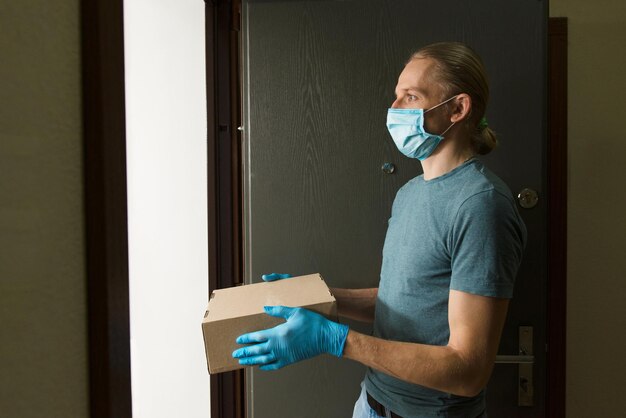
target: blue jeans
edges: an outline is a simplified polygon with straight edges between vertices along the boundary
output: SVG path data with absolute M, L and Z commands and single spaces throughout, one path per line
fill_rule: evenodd
M 378 418 L 379 416 L 369 405 L 367 401 L 367 396 L 364 384 L 361 382 L 361 392 L 359 397 L 355 404 L 353 414 L 353 418 Z
M 355 404 L 353 412 L 353 418 L 381 418 L 369 405 L 367 401 L 367 396 L 364 384 L 361 382 L 361 392 L 359 397 Z M 483 412 L 480 416 L 475 418 L 487 418 L 486 412 Z

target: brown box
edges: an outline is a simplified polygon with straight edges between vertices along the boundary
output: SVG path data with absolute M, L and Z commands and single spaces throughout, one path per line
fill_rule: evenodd
M 302 307 L 319 313 L 333 320 L 337 320 L 336 301 L 320 274 L 315 274 L 287 279 L 216 290 L 212 292 L 202 325 L 209 374 L 224 372 L 244 368 L 232 356 L 232 352 L 241 346 L 234 341 L 241 334 L 273 327 L 285 321 L 281 318 L 272 317 L 264 313 L 264 306 L 280 305 L 294 307 Z

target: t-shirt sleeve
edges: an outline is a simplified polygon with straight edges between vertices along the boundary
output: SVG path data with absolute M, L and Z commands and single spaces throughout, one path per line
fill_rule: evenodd
M 515 279 L 521 261 L 526 239 L 526 229 L 513 200 L 494 190 L 488 190 L 477 194 L 469 198 L 460 206 L 452 227 L 449 239 L 449 247 L 451 251 L 451 265 L 452 271 L 450 288 L 456 290 L 484 296 L 512 298 Z

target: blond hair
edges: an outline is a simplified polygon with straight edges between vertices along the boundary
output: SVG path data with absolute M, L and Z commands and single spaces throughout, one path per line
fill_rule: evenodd
M 458 42 L 441 42 L 425 46 L 413 54 L 410 59 L 423 58 L 431 58 L 435 64 L 431 76 L 435 82 L 440 85 L 442 92 L 441 101 L 456 94 L 465 93 L 471 97 L 472 103 L 472 108 L 465 125 L 470 137 L 471 144 L 475 152 L 482 155 L 489 154 L 497 145 L 496 133 L 488 127 L 484 117 L 489 97 L 489 86 L 483 63 L 479 56 L 465 44 Z

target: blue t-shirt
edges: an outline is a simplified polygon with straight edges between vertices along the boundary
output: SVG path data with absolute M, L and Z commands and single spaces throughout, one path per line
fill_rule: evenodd
M 450 289 L 492 297 L 511 298 L 526 239 L 526 230 L 511 193 L 506 185 L 477 159 L 471 159 L 448 173 L 428 181 L 419 176 L 411 180 L 398 191 L 394 203 L 383 250 L 383 258 L 374 325 L 374 336 L 389 340 L 444 346 L 449 341 L 448 305 Z M 477 417 L 485 408 L 484 392 L 475 397 L 461 397 L 406 382 L 370 368 L 365 379 L 366 390 L 377 400 L 395 413 L 407 418 L 440 417 Z

